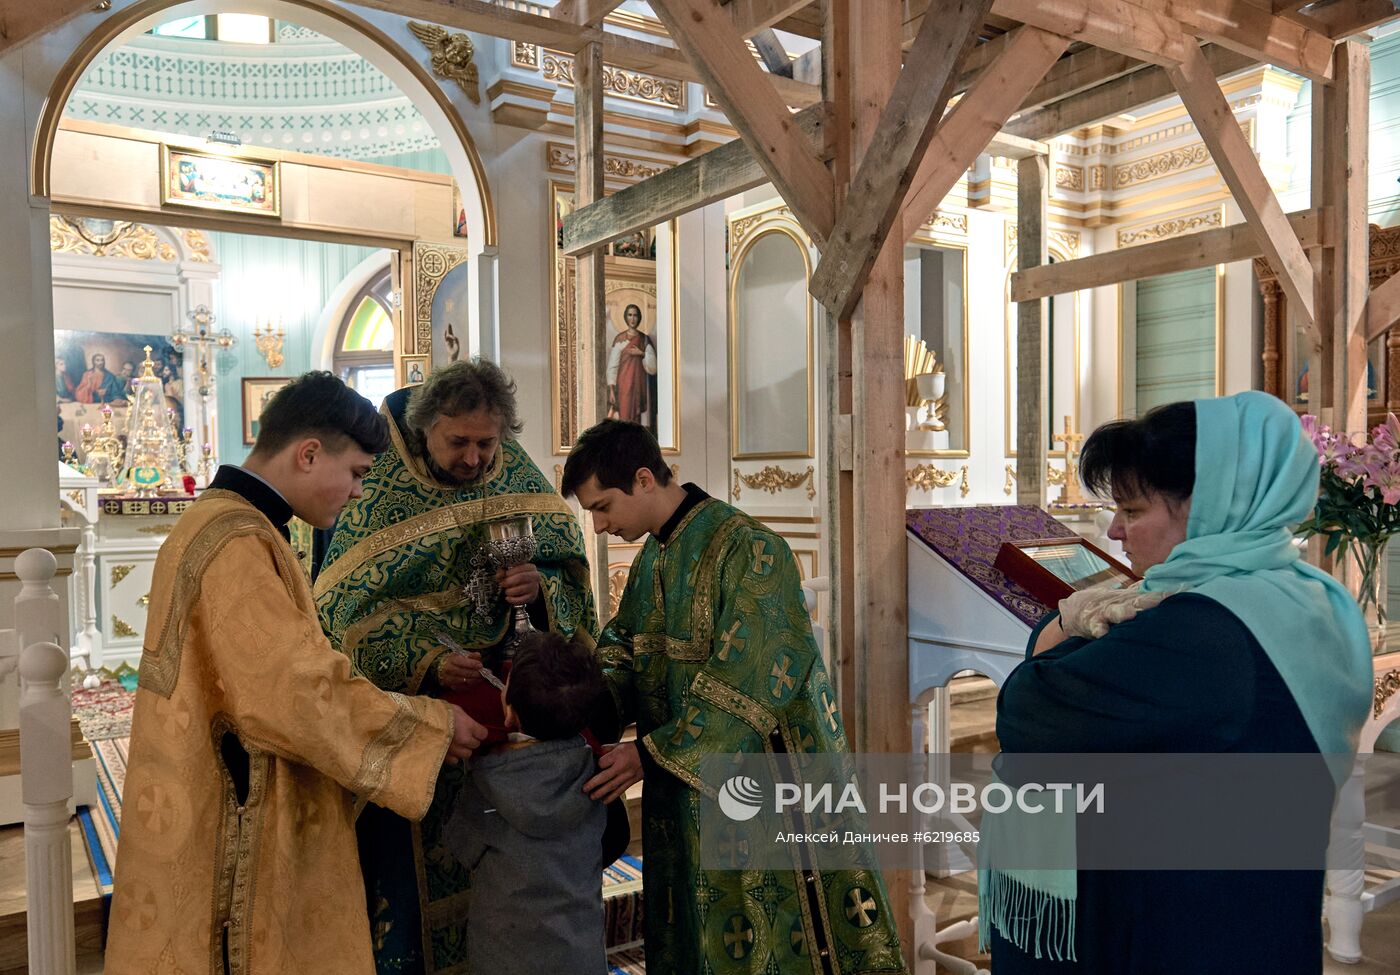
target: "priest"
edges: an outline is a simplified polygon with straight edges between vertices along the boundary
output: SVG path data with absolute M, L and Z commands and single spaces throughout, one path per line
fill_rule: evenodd
M 455 694 L 478 685 L 483 652 L 488 660 L 508 635 L 513 607 L 525 606 L 535 627 L 591 640 L 597 627 L 580 528 L 571 511 L 514 438 L 520 430 L 513 384 L 497 365 L 478 359 L 454 362 L 431 373 L 424 384 L 399 390 L 387 397 L 381 411 L 388 422 L 391 443 L 366 476 L 363 496 L 340 517 L 314 586 L 323 626 L 359 671 L 382 688 L 408 694 Z M 463 970 L 466 954 L 464 909 L 469 878 L 443 841 L 442 826 L 462 781 L 460 769 L 449 769 L 440 777 L 431 809 L 418 826 L 389 809 L 368 807 L 359 820 L 360 849 L 378 969 L 382 973 L 455 972 Z M 489 524 L 527 517 L 537 546 L 533 563 L 497 570 L 486 556 Z
M 371 975 L 374 969 L 353 825 L 356 797 L 384 805 L 409 820 L 425 814 L 444 756 L 466 757 L 485 731 L 445 702 L 384 692 L 358 676 L 327 642 L 318 623 L 307 578 L 286 538 L 292 513 L 315 526 L 331 526 L 388 437 L 372 405 L 328 373 L 309 373 L 279 391 L 263 413 L 258 441 L 243 467 L 221 466 L 209 489 L 181 516 L 157 556 L 135 706 L 105 968 L 110 975 L 145 975 L 152 972 L 235 972 L 250 975 Z
M 845 753 L 848 749 L 835 699 L 803 605 L 796 562 L 785 541 L 757 521 L 692 484 L 676 483 L 649 431 L 635 423 L 609 419 L 581 434 L 566 464 L 561 490 L 592 513 L 594 527 L 630 543 L 644 538 L 616 613 L 597 644 L 620 726 L 636 723 L 636 741 L 617 745 L 600 760 L 601 772 L 585 786 L 594 798 L 609 801 L 643 778 L 645 947 L 647 970 L 682 975 L 710 972 L 865 975 L 905 971 L 895 923 L 879 873 L 866 869 L 710 870 L 700 867 L 701 762 L 715 754 Z

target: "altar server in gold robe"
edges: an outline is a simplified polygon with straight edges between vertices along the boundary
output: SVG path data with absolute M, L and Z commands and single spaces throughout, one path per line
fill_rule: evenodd
M 318 623 L 307 579 L 286 537 L 292 513 L 316 526 L 329 526 L 360 487 L 375 454 L 389 444 L 385 423 L 367 401 L 328 373 L 308 373 L 278 393 L 263 412 L 258 442 L 243 467 L 222 466 L 209 489 L 181 516 L 156 560 L 134 715 L 105 970 L 109 975 L 175 973 L 372 975 L 374 966 L 354 829 L 358 802 L 372 801 L 415 819 L 427 812 L 441 764 L 469 756 L 485 730 L 448 702 L 384 692 L 353 672 L 349 659 L 330 646 Z

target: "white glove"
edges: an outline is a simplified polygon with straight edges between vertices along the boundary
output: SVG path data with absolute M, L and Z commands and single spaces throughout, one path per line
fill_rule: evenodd
M 1132 619 L 1140 612 L 1157 606 L 1169 593 L 1141 591 L 1140 584 L 1120 589 L 1098 587 L 1077 591 L 1059 603 L 1061 626 L 1067 636 L 1097 639 L 1105 636 L 1112 625 Z

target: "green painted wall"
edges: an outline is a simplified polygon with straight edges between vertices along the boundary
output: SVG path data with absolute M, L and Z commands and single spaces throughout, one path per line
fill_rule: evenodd
M 373 248 L 209 231 L 215 258 L 223 267 L 214 311 L 217 317 L 215 328 L 228 327 L 238 339 L 236 347 L 218 358 L 219 449 L 222 461 L 239 464 L 249 451 L 242 438 L 242 377 L 295 376 L 310 368 L 312 333 L 332 292 L 358 264 L 374 252 Z M 272 370 L 257 350 L 251 331 L 270 315 L 275 327 L 279 314 L 286 332 L 282 366 Z
M 1137 281 L 1136 299 L 1136 411 L 1139 416 L 1155 406 L 1178 401 L 1214 396 L 1216 388 L 1216 272 L 1214 266 Z

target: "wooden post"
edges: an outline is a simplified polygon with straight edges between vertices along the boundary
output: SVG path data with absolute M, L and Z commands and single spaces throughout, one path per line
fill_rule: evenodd
M 897 232 L 884 240 L 850 320 L 852 379 L 852 455 L 854 511 L 841 528 L 852 532 L 854 564 L 851 597 L 854 625 L 854 705 L 854 723 L 846 728 L 857 752 L 902 754 L 910 747 L 909 662 L 907 622 L 907 547 L 905 525 L 906 488 L 903 371 L 903 239 Z M 902 11 L 899 5 L 880 0 L 850 0 L 846 28 L 849 38 L 849 108 L 853 134 L 842 179 L 848 187 L 873 139 L 883 109 L 895 87 L 901 68 Z M 908 962 L 913 940 L 909 870 L 887 871 L 884 878 Z
M 1349 41 L 1336 46 L 1333 82 L 1324 98 L 1322 115 L 1327 155 L 1332 157 L 1334 169 L 1331 185 L 1338 229 L 1333 276 L 1333 403 L 1336 428 L 1354 436 L 1364 436 L 1367 423 L 1367 384 L 1366 311 L 1369 294 L 1368 143 L 1370 79 L 1370 50 L 1360 43 Z
M 576 259 L 576 314 L 579 343 L 578 395 L 583 428 L 590 426 L 605 418 L 607 411 L 606 370 L 608 352 L 605 315 L 604 254 L 600 247 L 580 254 Z M 604 190 L 603 101 L 603 65 L 601 44 L 591 43 L 580 49 L 575 58 L 575 115 L 576 171 L 575 206 L 581 208 L 602 199 Z M 585 536 L 592 538 L 595 601 L 601 618 L 606 614 L 609 592 L 607 535 L 591 532 L 591 520 L 585 511 Z
M 1046 503 L 1047 409 L 1047 347 L 1044 331 L 1048 317 L 1047 298 L 1017 302 L 1017 504 L 1043 507 Z M 1048 263 L 1046 224 L 1048 219 L 1048 169 L 1046 156 L 1032 156 L 1018 160 L 1018 267 L 1022 271 Z

